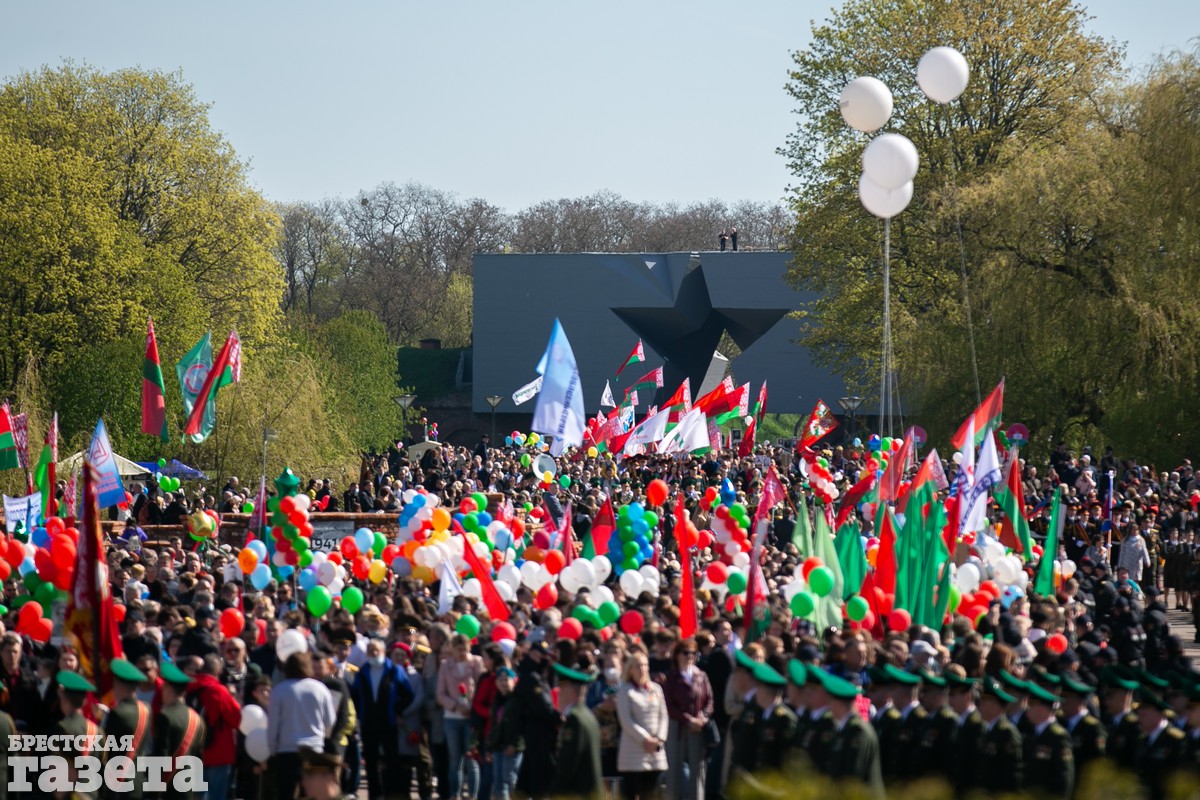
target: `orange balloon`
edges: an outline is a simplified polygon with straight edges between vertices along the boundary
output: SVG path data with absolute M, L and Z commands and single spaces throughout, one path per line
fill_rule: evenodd
M 535 546 L 530 546 L 525 549 L 523 553 L 523 558 L 529 561 L 533 561 L 536 563 L 544 563 L 547 552 Z
M 879 548 L 878 546 L 868 547 L 866 551 L 866 560 L 871 567 L 875 567 L 876 565 Z
M 418 548 L 422 546 L 421 542 L 411 540 L 400 546 L 400 554 L 407 560 L 412 561 L 413 555 Z
M 238 555 L 238 564 L 243 574 L 249 574 L 254 571 L 258 564 L 258 557 L 254 550 L 247 547 L 242 549 Z
M 447 530 L 450 526 L 452 519 L 450 512 L 443 507 L 437 507 L 432 514 L 432 523 L 435 531 L 442 531 Z

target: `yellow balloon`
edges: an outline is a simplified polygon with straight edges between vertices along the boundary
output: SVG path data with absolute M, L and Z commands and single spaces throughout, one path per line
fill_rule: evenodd
M 553 478 L 553 473 L 548 470 L 543 473 L 543 482 L 548 483 L 552 482 Z
M 588 457 L 592 458 L 596 458 L 598 454 L 598 449 L 594 446 L 590 446 L 587 450 Z
M 375 584 L 381 583 L 386 577 L 387 568 L 382 560 L 376 559 L 371 562 L 369 569 L 368 577 L 371 582 Z
M 527 437 L 527 441 L 529 444 L 536 445 L 540 439 L 540 434 L 531 432 Z
M 450 540 L 451 535 L 448 530 L 443 530 L 439 531 L 435 531 L 429 539 L 434 542 L 446 542 Z
M 432 569 L 422 566 L 415 566 L 412 573 L 412 577 L 427 584 L 433 583 L 436 578 L 435 574 Z

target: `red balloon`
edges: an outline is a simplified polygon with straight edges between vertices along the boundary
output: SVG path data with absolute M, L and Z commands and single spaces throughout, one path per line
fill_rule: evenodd
M 994 600 L 999 598 L 1000 592 L 998 585 L 993 581 L 989 580 L 983 582 L 976 593 L 985 592 Z
M 8 579 L 12 573 L 12 568 L 7 560 L 0 559 L 0 582 Z
M 824 566 L 824 561 L 820 558 L 815 556 L 811 556 L 806 558 L 802 566 L 802 574 L 805 580 L 807 580 L 812 570 L 818 567 Z
M 233 638 L 239 636 L 243 630 L 245 625 L 245 621 L 243 613 L 235 608 L 227 608 L 221 612 L 219 623 L 222 634 L 225 638 Z
M 288 516 L 288 521 L 294 526 L 298 528 L 307 522 L 307 513 L 298 509 L 291 512 Z
M 977 627 L 981 618 L 986 615 L 988 609 L 987 605 L 976 603 L 965 610 L 964 615 Z
M 709 547 L 714 543 L 715 539 L 711 530 L 705 530 L 700 532 L 699 536 L 698 545 L 702 550 Z
M 572 617 L 563 620 L 558 631 L 558 637 L 563 639 L 576 640 L 582 635 L 583 631 L 582 623 L 577 619 Z
M 562 552 L 557 550 L 549 550 L 546 554 L 543 563 L 551 575 L 558 575 L 566 565 L 566 559 Z
M 544 531 L 540 531 L 533 535 L 533 546 L 542 550 L 548 550 L 551 543 L 549 535 Z
M 342 564 L 344 560 L 341 553 L 336 551 L 328 554 L 326 560 L 332 563 L 337 564 Z
M 265 619 L 256 619 L 254 620 L 257 633 L 256 640 L 256 645 L 262 645 L 266 643 L 266 637 L 267 623 Z
M 535 519 L 540 520 L 544 515 L 544 510 L 540 507 L 535 507 L 529 511 L 529 515 Z
M 720 585 L 724 585 L 728 577 L 728 571 L 726 566 L 719 562 L 713 562 L 706 568 L 706 575 L 710 582 Z
M 49 619 L 41 618 L 29 625 L 25 632 L 33 641 L 43 644 L 47 643 L 51 636 L 53 628 L 52 622 Z
M 285 515 L 289 515 L 296 509 L 295 500 L 292 496 L 287 496 L 280 499 L 278 506 L 279 511 Z
M 25 603 L 21 608 L 18 615 L 18 619 L 19 623 L 27 624 L 37 619 L 41 619 L 44 615 L 44 611 L 41 605 L 38 601 L 34 600 Z
M 465 515 L 478 511 L 478 506 L 474 499 L 470 497 L 465 497 L 460 504 L 460 512 Z
M 340 549 L 343 555 L 348 559 L 353 559 L 359 554 L 359 550 L 352 537 L 345 537 L 340 544 Z
M 858 624 L 863 629 L 868 630 L 872 629 L 875 625 L 876 620 L 873 611 L 868 610 L 866 614 Z
M 516 640 L 516 629 L 509 623 L 503 620 L 492 627 L 491 637 L 493 642 L 498 642 L 505 639 L 512 640 Z
M 117 604 L 113 606 L 113 615 L 116 622 L 121 624 L 125 619 L 127 610 L 125 605 Z
M 58 569 L 53 577 L 52 582 L 55 587 L 65 592 L 72 589 L 74 582 L 74 565 L 67 569 Z
M 542 610 L 552 607 L 557 602 L 558 596 L 558 592 L 554 582 L 550 582 L 542 586 L 537 592 L 535 598 L 535 609 Z
M 667 498 L 668 492 L 668 487 L 664 480 L 656 479 L 651 481 L 646 490 L 646 498 L 648 503 L 653 506 L 660 506 L 664 504 Z
M 52 581 L 57 570 L 49 551 L 44 549 L 38 549 L 35 554 L 34 561 L 37 574 L 42 580 L 48 582 Z
M 641 632 L 644 626 L 645 622 L 641 613 L 635 610 L 630 610 L 623 613 L 619 619 L 619 626 L 622 631 L 629 635 L 636 635 Z
M 11 538 L 8 542 L 5 553 L 5 557 L 11 566 L 15 568 L 19 567 L 26 556 L 26 550 L 24 545 L 15 538 Z
M 390 565 L 400 553 L 400 547 L 395 544 L 387 544 L 382 552 L 381 557 L 385 564 Z
M 698 545 L 700 538 L 699 533 L 693 525 L 689 524 L 684 533 L 684 543 L 686 548 L 690 549 L 695 547 Z
M 359 555 L 354 558 L 352 565 L 352 573 L 358 580 L 365 580 L 368 576 L 370 568 L 370 561 L 366 555 Z
M 1056 655 L 1060 655 L 1065 652 L 1068 647 L 1068 639 L 1061 633 L 1055 633 L 1046 638 L 1046 649 Z
M 52 537 L 63 532 L 65 529 L 65 525 L 63 521 L 60 517 L 55 516 L 46 520 L 45 527 L 48 534 Z
M 911 616 L 908 611 L 901 609 L 893 609 L 888 616 L 888 626 L 889 630 L 903 631 L 908 629 L 911 624 Z
M 51 542 L 51 558 L 56 568 L 60 570 L 65 570 L 74 566 L 76 559 L 76 548 L 73 542 L 70 542 L 65 536 L 61 536 Z

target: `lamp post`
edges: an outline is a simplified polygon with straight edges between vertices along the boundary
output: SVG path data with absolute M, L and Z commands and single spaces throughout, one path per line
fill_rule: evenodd
M 848 426 L 850 439 L 853 440 L 855 432 L 856 412 L 864 402 L 864 398 L 856 395 L 839 397 L 838 401 L 839 405 L 844 412 L 849 415 L 850 421 Z
M 493 444 L 490 446 L 495 446 L 496 436 L 496 409 L 504 397 L 497 395 L 490 395 L 485 398 L 491 409 L 491 432 L 490 439 Z
M 392 398 L 402 409 L 404 413 L 404 417 L 405 437 L 407 437 L 407 413 L 417 398 L 415 394 L 403 394 Z

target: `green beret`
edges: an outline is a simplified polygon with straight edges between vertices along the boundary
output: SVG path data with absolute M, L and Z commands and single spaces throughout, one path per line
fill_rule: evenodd
M 745 669 L 753 673 L 759 663 L 753 659 L 743 650 L 737 650 L 735 654 L 735 661 L 736 665 Z
M 895 682 L 883 667 L 872 665 L 867 669 L 868 678 L 872 686 L 888 686 Z
M 855 698 L 861 693 L 861 689 L 851 682 L 837 676 L 822 671 L 818 679 L 825 690 L 831 697 L 848 700 Z
M 1028 696 L 1032 699 L 1040 701 L 1047 704 L 1051 704 L 1059 702 L 1061 698 L 1040 686 L 1035 683 L 1028 683 L 1027 688 Z
M 1132 692 L 1138 688 L 1138 684 L 1136 681 L 1123 677 L 1120 671 L 1112 667 L 1106 667 L 1100 673 L 1099 678 L 1101 685 L 1107 689 L 1119 689 Z
M 982 682 L 982 696 L 991 696 L 1006 704 L 1015 702 L 1016 698 L 1004 691 L 1000 683 L 990 678 L 985 678 Z
M 94 685 L 81 675 L 75 672 L 64 670 L 60 670 L 56 676 L 56 683 L 67 691 L 84 693 L 97 691 Z
M 795 685 L 799 687 L 805 686 L 807 680 L 808 670 L 804 663 L 796 659 L 790 659 L 788 663 L 788 679 Z
M 147 681 L 148 677 L 127 660 L 123 659 L 116 659 L 111 662 L 111 667 L 114 678 L 125 683 L 141 683 Z
M 1165 690 L 1170 686 L 1170 682 L 1151 673 L 1141 670 L 1137 675 L 1138 682 L 1147 687 L 1159 690 Z
M 1045 668 L 1039 665 L 1034 665 L 1029 672 L 1033 673 L 1030 676 L 1031 680 L 1055 687 L 1061 684 L 1061 677 L 1051 672 Z
M 769 665 L 765 663 L 756 663 L 753 672 L 753 676 L 758 682 L 775 687 L 785 687 L 787 682 L 785 678 Z
M 1139 687 L 1136 692 L 1136 696 L 1140 707 L 1145 706 L 1150 706 L 1165 711 L 1170 709 L 1170 704 L 1160 697 L 1151 689 L 1144 687 Z
M 928 670 L 920 667 L 916 672 L 917 677 L 923 682 L 928 685 L 939 688 L 946 688 L 947 684 L 945 679 Z
M 946 684 L 952 688 L 965 689 L 972 688 L 979 682 L 974 678 L 966 678 L 958 676 L 957 674 L 948 672 L 942 676 Z
M 191 683 L 193 679 L 185 674 L 174 664 L 170 662 L 163 662 L 160 666 L 160 674 L 163 680 L 174 685 L 185 686 Z
M 1071 694 L 1086 697 L 1091 695 L 1095 692 L 1095 688 L 1089 684 L 1079 681 L 1074 680 L 1069 674 L 1065 673 L 1061 676 L 1061 689 L 1064 694 Z
M 569 668 L 559 663 L 554 663 L 553 668 L 554 672 L 559 676 L 560 680 L 564 680 L 570 682 L 585 685 L 592 682 L 595 677 L 593 674 Z
M 1031 685 L 1029 682 L 1019 679 L 1007 671 L 1002 669 L 999 672 L 1000 681 L 1008 691 L 1021 694 L 1025 694 L 1029 692 Z
M 883 668 L 885 672 L 889 675 L 893 683 L 909 686 L 914 686 L 920 683 L 919 677 L 903 670 L 897 668 L 890 664 L 886 664 Z

